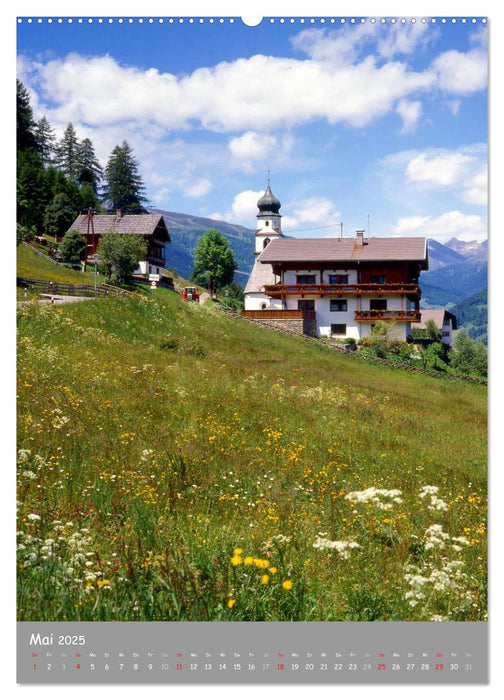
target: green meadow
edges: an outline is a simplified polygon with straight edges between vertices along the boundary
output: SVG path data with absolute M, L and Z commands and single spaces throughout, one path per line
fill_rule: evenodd
M 17 404 L 18 434 L 18 620 L 486 620 L 486 563 L 487 406 L 486 387 L 453 379 L 431 377 L 374 364 L 306 340 L 287 337 L 227 315 L 211 303 L 199 306 L 163 289 L 122 298 L 106 298 L 59 306 L 28 302 L 18 307 Z

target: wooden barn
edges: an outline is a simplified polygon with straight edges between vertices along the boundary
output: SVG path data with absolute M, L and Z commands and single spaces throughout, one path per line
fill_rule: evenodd
M 95 214 L 91 211 L 86 214 L 79 215 L 69 229 L 79 232 L 86 240 L 86 261 L 92 262 L 98 247 L 100 237 L 105 233 L 112 233 L 137 236 L 142 236 L 148 244 L 146 260 L 140 262 L 139 267 L 134 276 L 149 278 L 149 275 L 157 275 L 161 278 L 162 270 L 166 265 L 165 246 L 171 239 L 166 224 L 162 215 L 158 214 L 123 214 L 119 211 L 115 214 Z

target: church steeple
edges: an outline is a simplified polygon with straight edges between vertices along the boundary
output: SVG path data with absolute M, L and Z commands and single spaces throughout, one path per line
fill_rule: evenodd
M 258 228 L 255 235 L 255 251 L 256 255 L 260 254 L 272 239 L 283 236 L 281 229 L 281 216 L 279 212 L 281 205 L 280 200 L 273 194 L 270 184 L 269 169 L 268 172 L 267 188 L 263 196 L 258 200 L 257 205 L 259 210 L 257 215 L 258 223 Z

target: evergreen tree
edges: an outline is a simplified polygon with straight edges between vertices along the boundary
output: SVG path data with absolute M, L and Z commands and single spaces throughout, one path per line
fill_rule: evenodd
M 64 236 L 76 217 L 76 211 L 69 196 L 64 192 L 60 192 L 54 196 L 52 201 L 45 209 L 43 221 L 45 232 L 56 237 Z
M 89 138 L 85 138 L 78 144 L 76 156 L 76 180 L 81 186 L 85 183 L 89 183 L 96 194 L 98 191 L 98 186 L 103 174 L 103 172 L 95 153 L 91 140 Z
M 78 152 L 79 144 L 76 132 L 72 123 L 68 123 L 63 136 L 56 149 L 55 162 L 59 170 L 63 172 L 68 179 L 76 179 L 78 168 Z
M 105 184 L 103 194 L 103 198 L 106 203 L 106 207 L 111 210 L 120 210 L 126 213 L 144 213 L 145 209 L 141 203 L 147 201 L 144 195 L 145 190 L 141 177 L 138 172 L 138 164 L 128 143 L 124 140 L 122 145 L 114 148 L 105 169 Z
M 35 124 L 28 91 L 21 82 L 17 79 L 17 146 L 18 152 L 30 148 L 37 149 L 37 141 L 35 133 Z
M 217 289 L 232 282 L 236 265 L 235 256 L 228 243 L 227 239 L 216 229 L 210 228 L 198 240 L 194 254 L 194 268 L 191 277 L 191 281 L 208 287 L 210 294 L 213 295 Z
M 41 157 L 43 165 L 47 167 L 53 164 L 56 145 L 56 139 L 54 131 L 46 117 L 44 116 L 35 124 L 35 135 L 37 143 L 37 147 Z
M 51 196 L 48 190 L 47 182 L 39 153 L 33 148 L 27 148 L 18 152 L 17 159 L 16 199 L 17 211 L 17 223 L 28 228 L 40 235 L 43 231 L 43 217 L 45 207 Z
M 72 230 L 67 232 L 63 238 L 60 248 L 60 254 L 62 261 L 71 264 L 72 267 L 79 268 L 80 264 L 83 259 L 86 248 L 86 239 L 78 231 Z

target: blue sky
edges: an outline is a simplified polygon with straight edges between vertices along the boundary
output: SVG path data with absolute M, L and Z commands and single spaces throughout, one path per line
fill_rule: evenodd
M 273 191 L 282 202 L 283 231 L 301 236 L 339 235 L 342 221 L 344 235 L 353 235 L 355 228 L 364 227 L 374 236 L 423 235 L 445 242 L 454 236 L 466 240 L 483 240 L 487 235 L 487 26 L 480 18 L 454 21 L 380 21 L 357 17 L 354 23 L 319 16 L 264 18 L 257 27 L 247 27 L 239 18 L 209 21 L 209 17 L 159 22 L 136 14 L 101 22 L 81 14 L 82 21 L 20 22 L 17 29 L 18 76 L 29 90 L 36 118 L 46 115 L 59 137 L 70 121 L 80 137 L 90 137 L 103 166 L 115 145 L 126 139 L 136 154 L 151 206 L 255 226 L 256 202 L 265 187 L 269 167 Z

